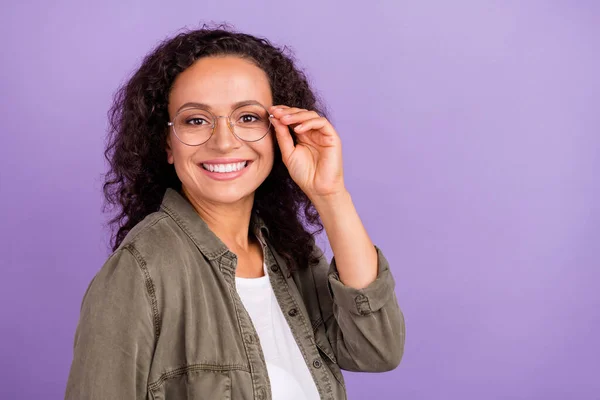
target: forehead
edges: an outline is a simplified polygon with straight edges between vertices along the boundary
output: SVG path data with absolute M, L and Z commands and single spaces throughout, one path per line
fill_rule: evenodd
M 174 113 L 182 105 L 188 102 L 194 102 L 208 104 L 216 111 L 229 110 L 231 105 L 240 101 L 255 100 L 266 106 L 270 106 L 272 101 L 271 89 L 265 72 L 250 61 L 238 57 L 229 56 L 225 57 L 206 57 L 197 61 L 177 77 L 174 83 L 169 96 L 169 112 Z

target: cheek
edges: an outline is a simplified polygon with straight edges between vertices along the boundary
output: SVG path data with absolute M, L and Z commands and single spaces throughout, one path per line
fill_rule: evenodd
M 174 141 L 172 143 L 170 159 L 172 159 L 173 163 L 179 165 L 180 167 L 186 164 L 192 157 L 196 149 L 192 147 L 181 144 Z
M 269 160 L 269 163 L 273 163 L 275 155 L 276 149 L 277 144 L 274 139 L 270 134 L 267 142 L 265 143 L 266 145 L 264 148 L 264 157 Z
M 172 149 L 170 158 L 177 171 L 184 174 L 189 174 L 193 172 L 195 165 L 192 161 L 195 149 L 191 148 L 184 148 L 189 146 L 182 145 L 180 146 L 175 145 L 170 149 Z
M 169 164 L 174 164 L 174 157 L 175 159 L 174 153 L 172 147 L 168 147 L 166 152 L 167 154 L 167 160 Z

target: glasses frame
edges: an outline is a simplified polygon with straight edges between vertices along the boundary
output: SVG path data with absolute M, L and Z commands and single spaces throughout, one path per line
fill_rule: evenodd
M 202 145 L 209 141 L 212 137 L 218 124 L 218 120 L 221 118 L 227 118 L 227 125 L 231 133 L 240 140 L 246 142 L 256 142 L 262 140 L 271 130 L 272 124 L 271 120 L 274 116 L 270 113 L 267 108 L 260 103 L 254 101 L 253 103 L 241 105 L 233 109 L 230 114 L 225 116 L 221 115 L 217 116 L 209 110 L 201 107 L 196 107 L 192 106 L 184 108 L 177 112 L 172 121 L 167 122 L 167 126 L 171 127 L 176 138 L 185 145 L 194 147 Z M 212 129 L 210 134 L 206 140 L 198 144 L 190 144 L 185 142 L 179 137 L 175 128 L 175 122 L 181 113 L 191 109 L 198 109 L 208 113 L 212 118 Z M 237 135 L 234 130 L 235 124 L 231 122 L 231 117 L 235 111 L 243 107 L 247 107 L 249 105 L 257 105 L 265 110 L 269 117 L 269 126 L 262 137 L 255 140 L 246 140 Z

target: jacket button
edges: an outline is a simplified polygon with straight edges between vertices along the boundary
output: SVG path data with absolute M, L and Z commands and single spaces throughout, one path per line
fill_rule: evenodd
M 322 363 L 319 359 L 315 359 L 313 362 L 313 366 L 318 369 L 319 368 L 321 368 L 322 364 Z
M 272 272 L 277 272 L 279 269 L 278 265 L 275 264 L 270 267 L 270 268 Z
M 298 310 L 295 308 L 293 308 L 288 311 L 288 315 L 292 316 L 290 317 L 294 317 L 298 314 Z

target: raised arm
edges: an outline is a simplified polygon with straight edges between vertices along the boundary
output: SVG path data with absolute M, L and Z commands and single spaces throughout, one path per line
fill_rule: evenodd
M 394 289 L 395 283 L 387 262 L 380 249 L 372 244 L 348 194 L 337 198 L 330 198 L 331 202 L 319 202 L 315 203 L 325 227 L 334 255 L 330 265 L 322 254 L 320 264 L 312 269 L 315 280 L 319 302 L 328 337 L 339 363 L 340 368 L 352 371 L 378 372 L 391 370 L 398 366 L 403 355 L 405 336 L 404 316 L 398 304 Z

